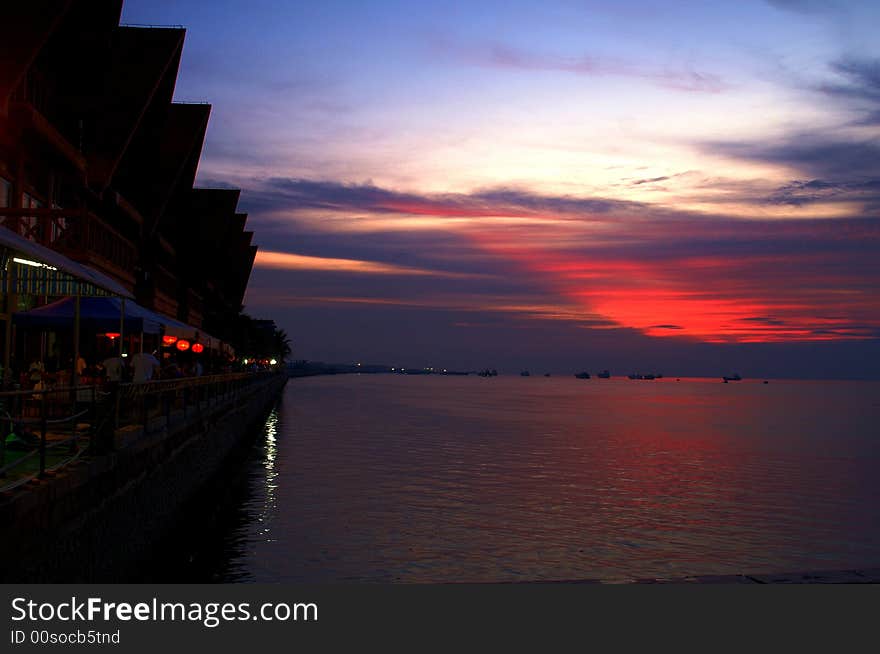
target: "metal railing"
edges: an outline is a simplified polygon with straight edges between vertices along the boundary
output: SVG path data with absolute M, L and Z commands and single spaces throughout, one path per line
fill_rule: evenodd
M 143 383 L 124 383 L 111 390 L 111 396 L 116 404 L 113 423 L 116 429 L 128 426 L 141 426 L 147 433 L 163 427 L 170 428 L 175 420 L 186 420 L 201 413 L 206 407 L 222 402 L 230 405 L 250 396 L 275 376 L 275 372 L 242 372 L 207 376 L 160 380 Z
M 102 394 L 96 386 L 81 386 L 74 388 L 62 388 L 38 390 L 0 392 L 0 490 L 10 490 L 33 479 L 47 477 L 63 466 L 77 459 L 83 452 L 82 441 L 89 441 L 96 414 L 96 409 Z
M 279 372 L 234 373 L 153 381 L 142 383 L 122 383 L 33 391 L 12 391 L 0 393 L 0 491 L 8 491 L 32 480 L 46 478 L 83 455 L 100 455 L 113 451 L 117 447 L 120 430 L 132 427 L 136 438 L 182 424 L 200 424 L 197 419 L 240 406 L 256 394 L 263 392 Z

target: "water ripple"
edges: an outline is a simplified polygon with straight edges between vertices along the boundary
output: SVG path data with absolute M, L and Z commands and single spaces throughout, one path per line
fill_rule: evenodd
M 226 537 L 224 579 L 238 581 L 505 581 L 592 578 L 632 578 L 855 567 L 880 564 L 880 521 L 873 519 L 880 495 L 876 425 L 880 423 L 879 384 L 782 382 L 726 385 L 707 381 L 641 383 L 616 379 L 586 382 L 557 378 L 414 377 L 366 375 L 291 379 L 256 460 L 249 463 L 247 496 L 239 508 L 245 519 Z

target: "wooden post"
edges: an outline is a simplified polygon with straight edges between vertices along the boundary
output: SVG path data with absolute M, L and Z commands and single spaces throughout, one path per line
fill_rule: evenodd
M 123 351 L 124 337 L 124 330 L 125 308 L 125 297 L 121 298 L 120 311 L 120 326 L 119 349 L 119 357 L 122 358 Z
M 77 282 L 76 289 L 73 334 L 74 355 L 73 359 L 72 384 L 74 391 L 74 402 L 76 398 L 76 388 L 79 384 L 78 363 L 80 355 L 80 334 L 81 312 L 80 284 Z
M 41 435 L 39 455 L 40 460 L 39 477 L 44 477 L 46 468 L 46 452 L 47 410 L 46 397 L 47 393 L 43 389 L 41 400 Z
M 14 342 L 12 337 L 13 327 L 13 315 L 17 306 L 18 299 L 17 288 L 18 283 L 17 274 L 17 265 L 12 259 L 12 253 L 10 250 L 9 255 L 6 295 L 6 328 L 4 336 L 3 371 L 3 381 L 4 386 L 12 384 L 13 380 L 10 368 L 11 362 L 11 352 Z

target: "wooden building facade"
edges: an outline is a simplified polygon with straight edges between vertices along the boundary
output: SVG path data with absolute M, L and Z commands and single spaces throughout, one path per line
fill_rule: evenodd
M 4 4 L 0 25 L 0 227 L 42 245 L 114 279 L 132 294 L 138 304 L 221 337 L 240 309 L 256 252 L 251 232 L 245 230 L 247 216 L 238 211 L 238 190 L 193 188 L 211 109 L 209 105 L 172 102 L 185 34 L 184 28 L 119 26 L 123 0 L 14 0 Z

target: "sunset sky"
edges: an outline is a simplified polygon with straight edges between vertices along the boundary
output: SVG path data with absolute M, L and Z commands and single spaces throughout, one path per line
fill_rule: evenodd
M 574 370 L 661 371 L 674 375 L 740 373 L 753 376 L 879 377 L 880 362 L 880 3 L 789 0 L 702 3 L 550 0 L 543 2 L 314 2 L 126 0 L 123 18 L 126 23 L 183 24 L 188 30 L 175 99 L 211 102 L 214 107 L 197 183 L 239 187 L 259 251 L 246 300 L 248 313 L 274 319 L 291 334 L 297 358 L 426 366 L 567 372 Z

